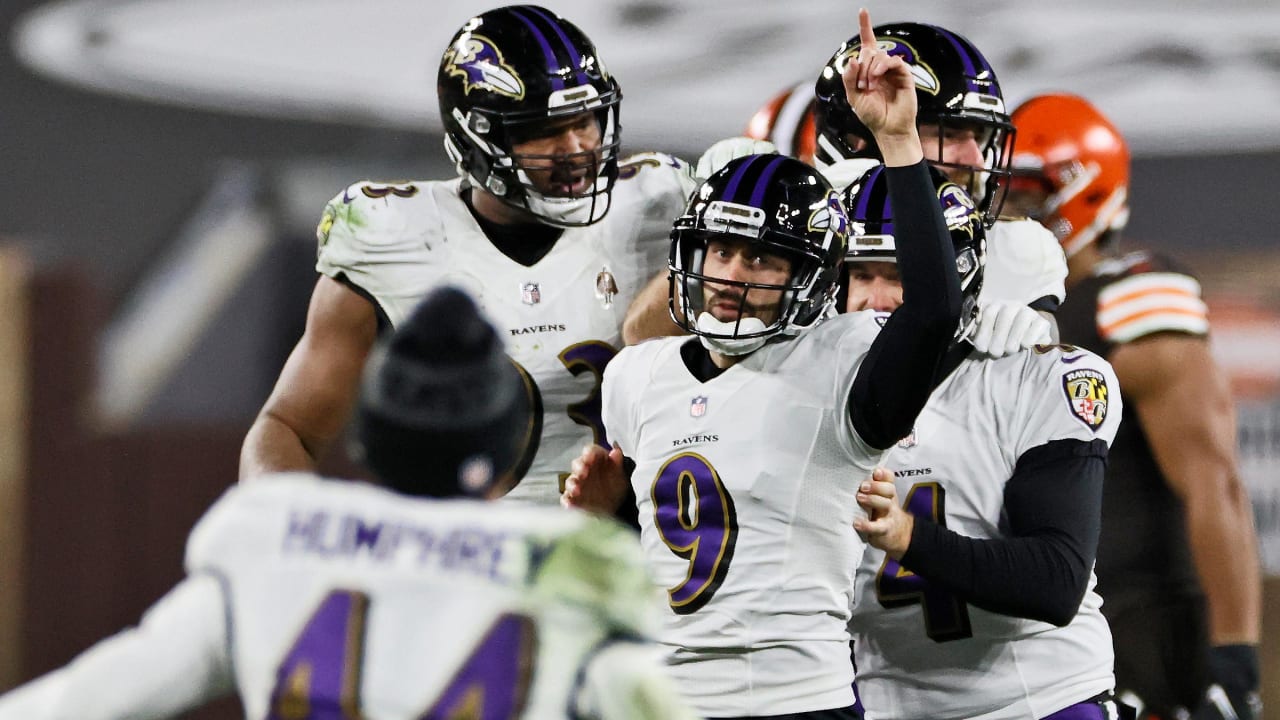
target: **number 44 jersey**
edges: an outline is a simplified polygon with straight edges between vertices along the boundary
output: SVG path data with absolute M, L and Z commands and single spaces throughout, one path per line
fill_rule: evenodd
M 327 204 L 318 231 L 318 271 L 350 284 L 373 301 L 382 319 L 393 326 L 402 321 L 429 290 L 446 283 L 463 288 L 502 334 L 508 354 L 527 372 L 542 407 L 540 443 L 525 478 L 507 497 L 539 504 L 557 504 L 562 479 L 582 447 L 593 442 L 609 447 L 600 419 L 600 386 L 602 371 L 621 345 L 621 326 L 628 305 L 643 286 L 666 266 L 671 224 L 680 213 L 695 182 L 683 162 L 662 154 L 639 154 L 622 161 L 607 216 L 591 226 L 565 229 L 548 253 L 528 267 L 500 252 L 487 238 L 463 200 L 461 180 L 389 184 L 357 183 Z
M 1039 718 L 1113 688 L 1111 637 L 1092 575 L 1076 616 L 1066 627 L 990 612 L 973 606 L 887 558 L 885 552 L 869 547 L 857 572 L 856 603 L 850 625 L 858 671 L 858 689 L 869 718 L 979 718 L 983 720 Z M 889 452 L 881 464 L 894 472 L 897 496 L 910 512 L 928 517 L 958 534 L 974 538 L 1006 538 L 1004 489 L 1023 453 L 1058 439 L 1103 440 L 1109 445 L 1114 438 L 1122 415 L 1119 388 L 1111 365 L 1091 352 L 1068 346 L 1041 346 L 999 359 L 969 357 L 935 389 L 909 436 Z
M 187 579 L 150 609 L 141 625 L 100 643 L 68 666 L 0 699 L 0 719 L 17 720 L 167 717 L 238 688 L 248 719 L 568 718 L 577 714 L 606 718 L 684 718 L 654 646 L 637 641 L 651 632 L 659 605 L 633 533 L 616 523 L 557 508 L 534 508 L 478 501 L 413 499 L 372 485 L 293 474 L 268 476 L 230 490 L 195 527 L 187 547 Z

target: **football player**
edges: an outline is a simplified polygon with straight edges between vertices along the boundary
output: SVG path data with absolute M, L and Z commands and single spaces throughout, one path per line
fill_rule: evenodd
M 644 569 L 644 559 L 631 531 L 615 522 L 557 509 L 487 503 L 512 482 L 533 431 L 533 393 L 526 376 L 504 355 L 501 331 L 485 322 L 470 297 L 447 286 L 433 291 L 371 355 L 356 413 L 362 455 L 382 486 L 292 472 L 233 487 L 206 513 L 191 534 L 186 553 L 187 577 L 149 610 L 139 626 L 100 642 L 68 665 L 0 698 L 3 720 L 156 718 L 172 716 L 238 690 L 247 718 L 591 717 L 664 719 L 692 717 L 679 704 L 650 637 L 660 602 Z
M 865 492 L 858 498 L 876 522 L 861 526 L 871 544 L 857 571 L 854 612 L 849 626 L 854 645 L 858 687 L 868 718 L 1113 719 L 1112 640 L 1092 587 L 1107 449 L 1121 418 L 1121 402 L 1115 376 L 1106 361 L 1085 350 L 1052 344 L 1013 350 L 998 358 L 977 351 L 970 341 L 973 324 L 959 332 L 939 371 L 944 376 L 907 437 L 887 454 L 873 484 L 904 506 Z M 895 262 L 896 216 L 889 205 L 881 168 L 875 168 L 848 188 L 844 197 L 854 231 L 847 256 L 847 310 L 894 311 L 903 301 Z M 1042 250 L 1044 271 L 1034 275 L 1018 264 L 980 264 L 986 234 L 976 206 L 963 190 L 938 175 L 940 193 L 948 202 L 946 215 L 960 268 L 978 267 L 967 282 L 983 282 L 985 296 L 1023 305 L 1047 295 L 1062 300 L 1065 262 L 1055 243 Z M 1002 248 L 1005 257 L 1025 257 L 1029 249 Z
M 1258 656 L 1261 608 L 1260 569 L 1251 506 L 1235 460 L 1235 414 L 1227 379 L 1209 351 L 1207 310 L 1196 279 L 1172 261 L 1146 251 L 1118 253 L 1117 240 L 1128 216 L 1129 152 L 1121 133 L 1092 104 L 1077 96 L 1053 94 L 1031 98 L 1012 113 L 1019 139 L 1010 208 L 1042 221 L 1060 240 L 1068 258 L 1067 299 L 1057 314 L 1063 340 L 1092 349 L 1111 361 L 1127 395 L 1125 417 L 1113 447 L 1104 494 L 1104 519 L 1097 563 L 1098 586 L 1115 639 L 1117 684 L 1152 717 L 1175 719 L 1191 708 L 1194 718 L 1258 718 Z
M 962 299 L 951 246 L 915 130 L 914 93 L 906 64 L 885 54 L 869 53 L 848 68 L 847 81 L 855 105 L 882 145 L 894 202 L 910 211 L 902 223 L 900 265 L 911 297 L 881 330 L 870 313 L 827 318 L 834 302 L 848 224 L 838 196 L 812 166 L 778 154 L 754 155 L 730 162 L 703 183 L 672 230 L 672 296 L 682 327 L 696 338 L 665 338 L 626 347 L 605 374 L 605 423 L 618 446 L 609 452 L 591 446 L 575 463 L 563 502 L 608 512 L 627 502 L 636 507 L 646 559 L 669 600 L 661 640 L 679 690 L 704 718 L 775 717 L 806 719 L 858 718 L 846 629 L 854 568 L 864 547 L 852 528 L 857 480 L 844 472 L 849 466 L 870 469 L 885 450 L 908 431 L 929 393 L 938 362 L 958 323 Z M 872 32 L 866 10 L 859 14 L 863 32 Z
M 1002 194 L 999 178 L 1006 174 L 1014 136 L 995 71 L 977 48 L 964 37 L 938 26 L 904 22 L 876 26 L 877 43 L 884 52 L 903 58 L 911 68 L 917 95 L 919 129 L 927 158 L 980 201 L 991 239 L 1008 238 L 997 247 L 1018 252 L 1020 248 L 1054 247 L 1054 240 L 1044 227 L 1031 220 L 996 219 Z M 732 157 L 735 152 L 758 151 L 756 143 L 769 142 L 785 153 L 814 164 L 834 186 L 841 189 L 879 162 L 880 154 L 870 130 L 856 116 L 842 91 L 842 71 L 862 50 L 859 36 L 846 41 L 828 60 L 815 83 L 800 83 L 770 100 L 749 120 L 746 138 L 724 140 L 712 147 L 723 157 Z M 980 297 L 980 329 L 972 338 L 983 352 L 997 351 L 996 340 L 1007 339 L 1007 353 L 1031 341 L 1048 341 L 1053 328 L 1033 310 L 1052 311 L 1052 299 L 1047 295 L 1028 307 L 1023 303 L 1008 303 L 996 298 Z M 627 342 L 679 332 L 664 312 L 665 285 L 654 279 L 628 312 L 623 332 Z M 1017 257 L 999 257 L 992 261 L 1015 263 Z
M 671 220 L 679 215 L 695 180 L 682 161 L 658 153 L 619 159 L 621 89 L 587 36 L 569 21 L 535 5 L 516 5 L 489 10 L 467 21 L 449 43 L 438 68 L 438 92 L 446 148 L 459 173 L 453 180 L 355 184 L 338 194 L 325 208 L 318 230 L 318 272 L 304 332 L 245 441 L 241 456 L 241 479 L 269 471 L 312 469 L 347 425 L 364 362 L 378 334 L 398 325 L 424 293 L 446 281 L 464 287 L 499 328 L 509 354 L 530 377 L 539 395 L 540 443 L 530 448 L 528 475 L 509 497 L 554 506 L 571 461 L 586 441 L 608 446 L 599 411 L 601 373 L 620 345 L 620 325 L 631 298 L 663 264 Z

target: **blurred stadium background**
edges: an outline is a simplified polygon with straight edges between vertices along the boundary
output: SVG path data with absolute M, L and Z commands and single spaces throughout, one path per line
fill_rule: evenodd
M 434 92 L 435 66 L 449 36 L 469 14 L 501 3 L 444 4 L 410 0 L 357 3 L 332 0 L 7 0 L 0 8 L 0 198 L 0 559 L 0 689 L 61 664 L 90 642 L 130 623 L 181 574 L 182 543 L 193 520 L 235 478 L 238 444 L 299 334 L 315 273 L 313 229 L 323 202 L 354 180 L 446 177 Z M 1240 459 L 1254 502 L 1269 582 L 1264 652 L 1265 700 L 1280 708 L 1280 460 L 1280 263 L 1274 194 L 1280 180 L 1280 6 L 1268 0 L 1196 0 L 1174 9 L 1165 2 L 915 2 L 908 8 L 880 0 L 868 2 L 875 19 L 934 21 L 969 36 L 998 68 L 1010 104 L 1037 92 L 1062 89 L 1086 95 L 1112 116 L 1129 137 L 1136 153 L 1129 241 L 1172 253 L 1201 275 L 1214 322 L 1214 352 L 1231 372 L 1239 408 Z M 752 111 L 775 92 L 815 73 L 840 42 L 856 31 L 856 3 L 816 0 L 803 5 L 759 0 L 546 0 L 591 35 L 624 88 L 624 142 L 630 150 L 662 149 L 693 160 L 713 140 L 740 133 Z M 235 717 L 232 703 L 198 717 Z

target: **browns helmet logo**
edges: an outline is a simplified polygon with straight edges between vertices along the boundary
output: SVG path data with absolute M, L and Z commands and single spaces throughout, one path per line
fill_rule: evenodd
M 1105 422 L 1108 406 L 1108 391 L 1105 375 L 1095 369 L 1081 368 L 1064 374 L 1062 379 L 1064 392 L 1069 406 L 1074 415 L 1094 432 Z
M 524 84 L 516 74 L 514 68 L 506 63 L 496 45 L 491 40 L 473 33 L 462 37 L 446 51 L 442 61 L 449 75 L 462 78 L 465 95 L 477 88 L 518 100 L 523 99 L 525 92 Z

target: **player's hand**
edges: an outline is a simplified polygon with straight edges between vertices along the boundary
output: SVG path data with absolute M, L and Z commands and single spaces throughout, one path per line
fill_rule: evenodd
M 854 527 L 871 546 L 883 550 L 894 560 L 900 560 L 909 546 L 915 518 L 902 508 L 897 501 L 892 472 L 882 467 L 876 467 L 869 480 L 863 482 L 856 495 L 857 504 L 867 513 L 867 517 L 855 519 Z
M 1038 344 L 1049 344 L 1052 340 L 1050 322 L 1028 306 L 1006 301 L 993 301 L 982 305 L 972 343 L 977 350 L 992 357 L 1003 357 Z
M 848 63 L 843 72 L 843 81 L 849 103 L 861 122 L 873 132 L 882 148 L 886 141 L 893 138 L 915 138 L 917 104 L 914 79 L 907 64 L 901 57 L 891 56 L 879 48 L 868 11 L 864 8 L 859 11 L 860 45 L 857 61 Z
M 628 482 L 623 465 L 623 452 L 615 442 L 609 451 L 594 444 L 586 447 L 577 459 L 572 460 L 570 474 L 565 482 L 565 489 L 561 497 L 561 504 L 566 507 L 577 508 L 608 515 L 615 513 L 626 496 Z
M 720 140 L 712 144 L 696 162 L 695 176 L 702 181 L 722 168 L 732 160 L 754 154 L 766 154 L 777 153 L 777 147 L 772 142 L 746 137 L 733 137 Z
M 1199 705 L 1192 714 L 1192 720 L 1259 720 L 1262 716 L 1262 705 L 1259 693 L 1259 667 L 1256 647 L 1249 645 L 1233 645 L 1215 646 L 1210 649 L 1209 664 L 1211 683 Z

